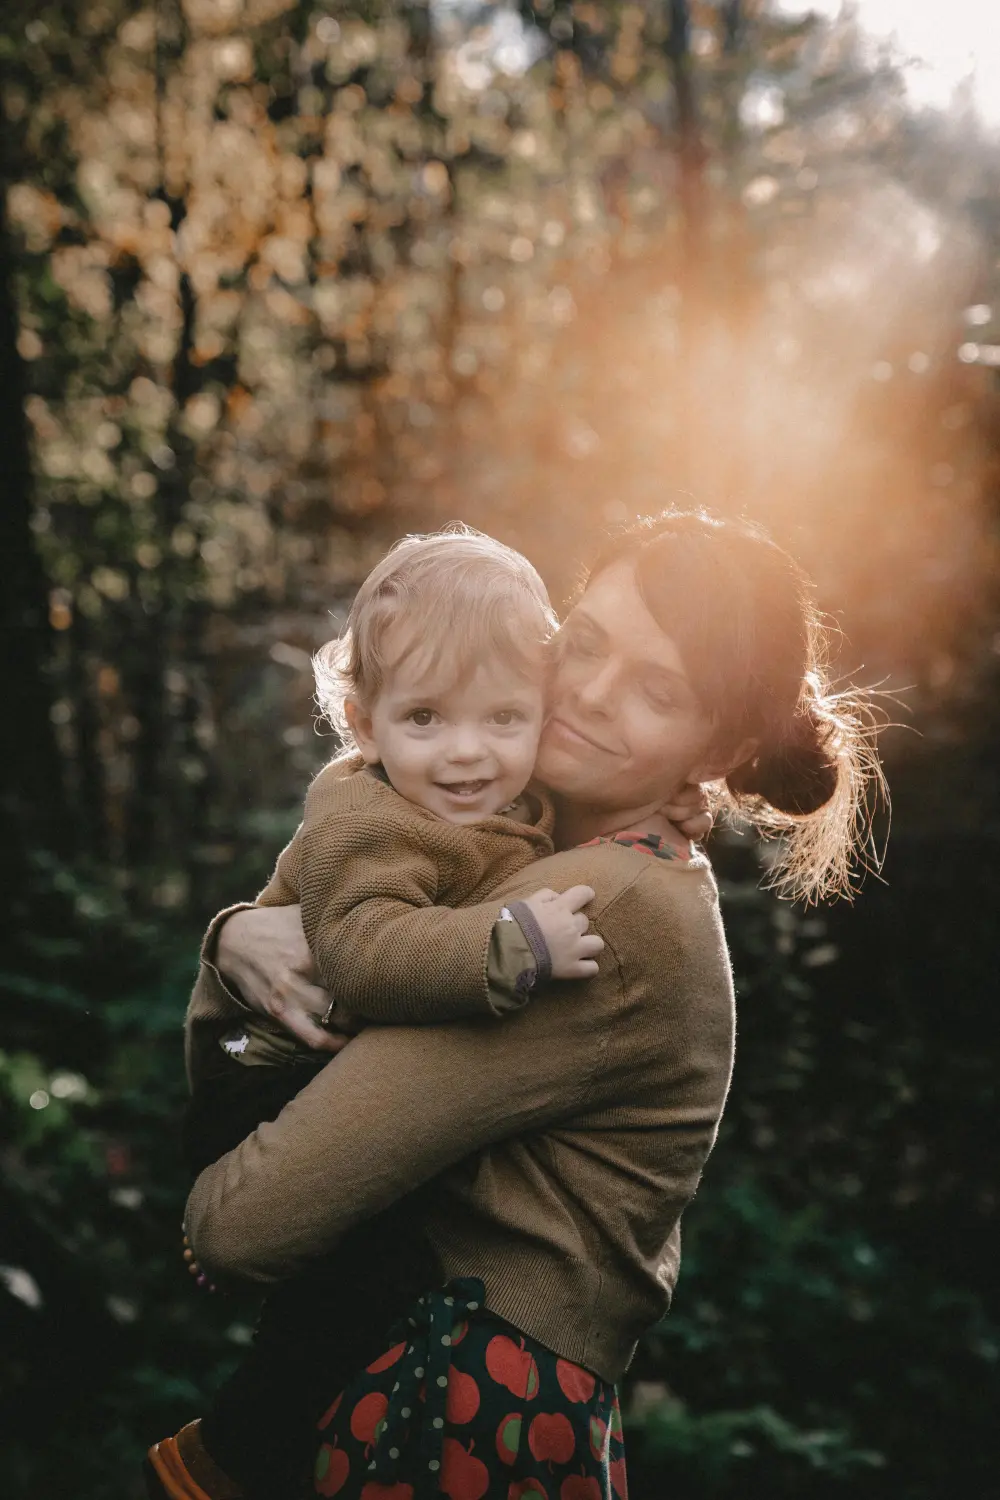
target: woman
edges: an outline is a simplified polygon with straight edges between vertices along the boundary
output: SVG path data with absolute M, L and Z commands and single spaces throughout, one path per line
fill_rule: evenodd
M 614 1386 L 642 1333 L 667 1311 L 679 1263 L 679 1222 L 715 1138 L 730 1076 L 733 1032 L 731 979 L 711 871 L 657 812 L 688 782 L 724 782 L 726 798 L 760 827 L 787 830 L 784 888 L 809 898 L 845 887 L 872 757 L 854 698 L 832 697 L 823 686 L 821 633 L 801 575 L 789 557 L 750 526 L 669 513 L 622 536 L 602 554 L 563 629 L 537 773 L 557 797 L 559 853 L 526 873 L 531 886 L 589 884 L 598 893 L 587 914 L 606 945 L 599 976 L 571 993 L 551 994 L 495 1029 L 474 1022 L 422 1028 L 370 1028 L 353 1041 L 278 1117 L 201 1175 L 188 1202 L 188 1226 L 202 1264 L 266 1281 L 289 1276 L 418 1184 L 437 1179 L 423 1225 L 452 1285 L 430 1289 L 382 1355 L 349 1381 L 322 1420 L 316 1489 L 346 1497 L 446 1493 L 456 1500 L 499 1494 L 571 1497 L 625 1492 Z M 287 911 L 245 915 L 222 929 L 218 959 L 250 1004 L 266 1007 L 280 968 L 255 944 L 250 923 L 285 921 L 283 959 L 307 968 Z M 199 981 L 206 1016 L 226 1008 L 226 991 L 209 965 Z M 524 876 L 496 893 L 506 899 L 520 894 Z M 303 989 L 297 998 L 320 1015 L 317 996 Z

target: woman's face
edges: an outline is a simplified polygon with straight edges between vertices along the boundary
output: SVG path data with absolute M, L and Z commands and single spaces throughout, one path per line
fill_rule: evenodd
M 571 802 L 623 810 L 665 800 L 686 781 L 713 779 L 710 755 L 713 727 L 688 678 L 676 644 L 658 626 L 639 595 L 632 564 L 625 560 L 606 569 L 593 579 L 559 631 L 549 710 L 536 764 L 536 774 L 550 789 Z

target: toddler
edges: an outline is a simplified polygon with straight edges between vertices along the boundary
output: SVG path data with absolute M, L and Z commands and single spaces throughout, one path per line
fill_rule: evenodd
M 497 1018 L 521 1006 L 549 979 L 585 978 L 595 973 L 602 940 L 588 931 L 583 908 L 594 894 L 586 885 L 503 905 L 488 893 L 551 849 L 552 810 L 544 792 L 529 784 L 543 721 L 546 649 L 556 623 L 541 578 L 519 553 L 464 527 L 431 535 L 406 538 L 375 568 L 357 593 L 343 637 L 321 650 L 316 661 L 319 705 L 352 747 L 320 772 L 308 790 L 302 822 L 257 904 L 301 904 L 303 925 L 322 983 L 334 996 L 325 1020 L 348 1032 L 367 1024 L 425 1024 L 470 1017 Z M 301 1419 L 344 1376 L 375 1353 L 393 1315 L 442 1278 L 419 1228 L 419 1200 L 432 1186 L 355 1229 L 329 1258 L 268 1296 L 251 1353 L 203 1420 L 150 1450 L 147 1478 L 153 1496 L 282 1499 L 311 1460 L 310 1432 Z M 268 1019 L 249 1012 L 240 1027 L 188 1012 L 186 1038 L 192 1096 L 184 1127 L 185 1158 L 194 1173 L 231 1149 L 265 1119 L 273 1119 L 326 1062 Z

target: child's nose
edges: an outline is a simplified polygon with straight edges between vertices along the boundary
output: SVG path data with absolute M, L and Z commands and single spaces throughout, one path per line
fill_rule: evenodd
M 453 761 L 468 763 L 476 762 L 485 758 L 486 751 L 483 737 L 478 729 L 473 726 L 456 727 L 451 738 L 449 747 L 450 757 Z

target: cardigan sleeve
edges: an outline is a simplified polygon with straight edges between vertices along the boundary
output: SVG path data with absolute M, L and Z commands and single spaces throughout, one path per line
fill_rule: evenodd
M 310 821 L 307 808 L 298 863 L 303 928 L 323 984 L 334 997 L 333 1020 L 390 1024 L 430 1023 L 472 1016 L 496 1016 L 487 970 L 491 937 L 503 903 L 499 899 L 457 908 L 435 905 L 440 876 L 436 860 L 421 844 L 412 824 L 386 815 L 385 809 L 339 811 Z
M 553 992 L 545 1005 L 525 1007 L 509 1017 L 501 1030 L 482 1020 L 420 1027 L 371 1027 L 362 1032 L 285 1107 L 276 1121 L 262 1124 L 236 1148 L 201 1173 L 188 1200 L 185 1223 L 196 1257 L 207 1270 L 267 1283 L 296 1273 L 312 1258 L 329 1250 L 353 1227 L 477 1149 L 495 1141 L 569 1120 L 584 1102 L 601 1053 L 604 1027 L 602 989 L 618 993 L 617 972 L 609 969 L 604 986 L 592 979 L 575 994 L 568 987 Z

